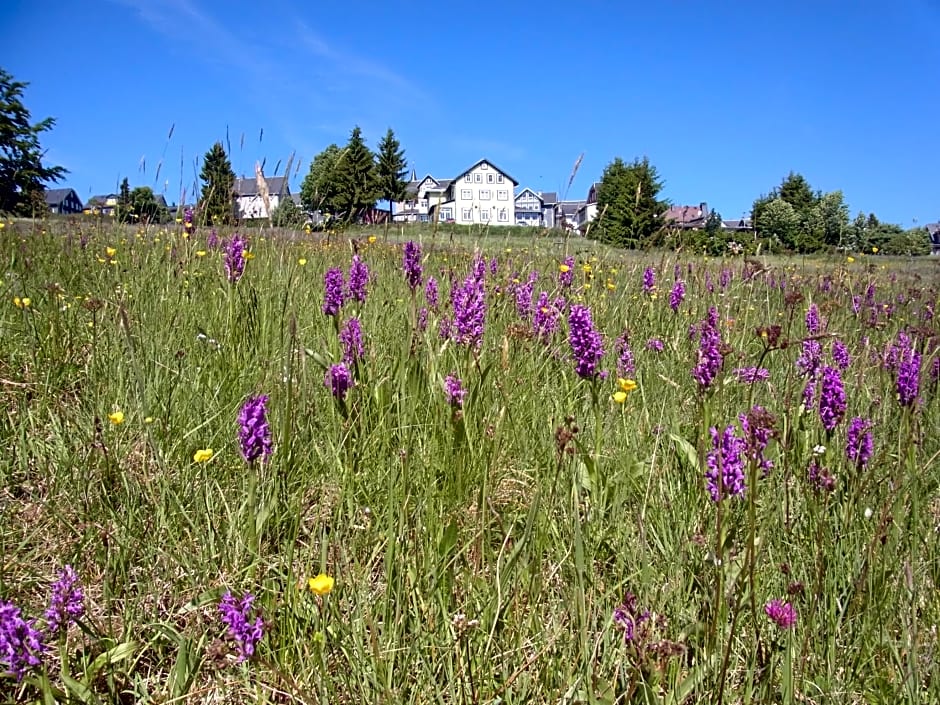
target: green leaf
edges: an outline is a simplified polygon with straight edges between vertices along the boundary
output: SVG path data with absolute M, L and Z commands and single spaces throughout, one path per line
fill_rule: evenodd
M 677 453 L 681 459 L 685 461 L 689 468 L 696 472 L 700 472 L 698 452 L 695 447 L 686 439 L 674 434 L 669 435 L 675 444 Z
M 86 673 L 85 681 L 90 682 L 97 674 L 105 664 L 114 664 L 133 656 L 139 647 L 138 641 L 129 641 L 120 644 L 102 653 L 94 660 Z

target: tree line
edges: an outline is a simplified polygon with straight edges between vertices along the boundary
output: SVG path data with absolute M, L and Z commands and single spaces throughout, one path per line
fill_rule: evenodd
M 791 171 L 778 185 L 754 201 L 751 212 L 753 234 L 723 231 L 720 214 L 712 211 L 701 230 L 679 231 L 663 221 L 670 202 L 659 197 L 664 183 L 647 157 L 626 163 L 618 156 L 605 169 L 597 189 L 597 218 L 588 225 L 589 234 L 605 242 L 626 248 L 684 246 L 714 254 L 725 253 L 732 239 L 748 249 L 803 253 L 826 251 L 866 251 L 910 255 L 930 253 L 930 240 L 925 228 L 904 229 L 899 225 L 881 222 L 874 213 L 859 213 L 852 220 L 841 190 L 824 193 L 813 189 L 803 175 Z M 381 199 L 390 205 L 405 198 L 407 167 L 406 156 L 392 129 L 388 129 L 374 153 L 366 146 L 360 127 L 355 126 L 343 148 L 333 143 L 314 157 L 301 186 L 301 209 L 290 199 L 283 199 L 269 216 L 273 225 L 300 225 L 308 213 L 321 213 L 326 220 L 343 224 L 361 220 Z M 45 154 L 40 145 L 40 136 L 54 127 L 56 121 L 51 116 L 34 123 L 22 100 L 27 83 L 17 81 L 0 67 L 0 212 L 33 215 L 47 211 L 43 195 L 47 184 L 60 182 L 68 172 L 64 167 L 44 164 Z M 234 170 L 222 143 L 217 141 L 204 155 L 200 177 L 202 187 L 196 211 L 197 223 L 227 225 L 237 220 Z M 148 186 L 131 189 L 126 178 L 121 183 L 117 211 L 119 220 L 162 222 L 170 215 Z
M 859 213 L 850 221 L 849 209 L 840 190 L 825 193 L 813 189 L 803 175 L 792 171 L 770 192 L 755 199 L 751 212 L 752 234 L 724 231 L 720 214 L 716 210 L 710 213 L 701 229 L 681 231 L 662 219 L 670 204 L 659 196 L 664 183 L 647 158 L 637 159 L 627 165 L 619 156 L 606 167 L 597 188 L 597 217 L 586 229 L 598 239 L 620 247 L 635 248 L 682 246 L 716 255 L 726 253 L 733 240 L 745 250 L 803 253 L 830 251 L 858 251 L 898 255 L 929 255 L 931 246 L 926 228 L 905 229 L 895 224 L 881 222 L 874 213 Z

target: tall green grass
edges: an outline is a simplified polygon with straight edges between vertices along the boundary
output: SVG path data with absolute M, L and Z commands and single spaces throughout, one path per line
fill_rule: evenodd
M 0 445 L 0 597 L 39 617 L 59 565 L 73 564 L 85 585 L 87 611 L 64 645 L 24 682 L 0 675 L 0 691 L 9 701 L 160 702 L 423 702 L 436 703 L 939 702 L 938 403 L 931 368 L 937 355 L 937 263 L 868 257 L 751 262 L 622 252 L 542 235 L 401 231 L 385 242 L 380 230 L 345 235 L 253 233 L 245 275 L 235 286 L 225 280 L 221 252 L 207 248 L 205 230 L 186 238 L 178 228 L 128 230 L 73 222 L 48 225 L 8 224 L 0 233 Z M 754 403 L 776 418 L 770 475 L 751 475 L 748 495 L 715 505 L 703 480 L 708 427 L 731 424 Z M 512 286 L 538 271 L 536 287 L 589 306 L 605 340 L 607 379 L 578 380 L 571 363 L 564 320 L 552 344 L 539 343 L 516 312 Z M 373 272 L 368 300 L 360 307 L 347 304 L 342 315 L 361 318 L 367 353 L 347 401 L 339 404 L 324 385 L 325 368 L 342 356 L 335 323 L 321 312 L 325 269 L 349 266 L 354 247 Z M 810 302 L 823 312 L 826 355 L 833 336 L 846 342 L 853 359 L 844 377 L 848 402 L 846 421 L 828 435 L 813 408 L 800 408 L 803 382 L 795 368 Z M 498 265 L 486 278 L 487 328 L 480 350 L 467 350 L 437 335 L 451 285 L 468 275 L 475 247 Z M 239 665 L 229 656 L 216 605 L 224 592 L 257 594 L 266 630 L 255 659 Z M 882 355 L 901 330 L 911 330 L 924 353 L 919 404 L 902 410 Z M 275 450 L 269 462 L 247 465 L 238 453 L 236 417 L 246 397 L 267 393 Z M 714 389 L 702 395 L 690 375 L 698 350 L 689 328 L 717 308 L 726 360 Z M 441 308 L 429 312 L 426 331 L 416 326 L 424 295 L 410 293 L 401 271 L 401 241 L 421 240 L 425 272 L 441 282 Z M 853 415 L 872 419 L 876 453 L 867 468 L 857 469 L 845 458 L 846 424 Z M 626 329 L 635 355 L 637 389 L 618 405 L 614 342 Z M 629 592 L 648 615 L 629 642 L 613 614 Z M 762 606 L 773 598 L 790 601 L 799 613 L 794 629 L 780 630 L 767 619 Z M 815 452 L 836 479 L 834 492 L 814 492 L 806 474 Z M 459 374 L 469 392 L 459 414 L 447 404 L 442 380 Z M 731 371 L 763 360 L 769 382 L 741 385 Z M 558 290 L 558 266 L 569 252 L 577 257 L 573 290 Z M 686 282 L 687 297 L 675 314 L 666 302 L 675 274 Z M 320 597 L 303 588 L 319 572 L 336 578 L 333 591 Z M 767 353 L 756 328 L 780 324 L 782 342 Z M 878 320 L 851 304 L 874 284 Z M 644 267 L 657 270 L 656 296 L 640 291 Z M 734 271 L 727 289 L 718 284 L 722 268 Z M 199 449 L 213 449 L 209 462 L 193 461 Z M 663 340 L 663 352 L 645 349 L 653 336 Z

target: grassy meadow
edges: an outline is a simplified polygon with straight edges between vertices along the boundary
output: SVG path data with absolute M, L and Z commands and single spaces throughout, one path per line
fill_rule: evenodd
M 710 258 L 670 252 L 620 252 L 577 238 L 518 234 L 364 230 L 338 235 L 248 231 L 241 279 L 227 277 L 231 232 L 185 234 L 181 225 L 134 229 L 81 220 L 5 223 L 0 234 L 0 603 L 46 639 L 22 674 L 10 671 L 17 645 L 0 640 L 0 702 L 173 703 L 940 703 L 940 402 L 938 394 L 940 259 L 901 260 L 859 253 L 850 258 Z M 240 446 L 239 415 L 246 400 L 265 394 L 272 453 L 247 462 Z M 324 314 L 326 270 L 339 268 L 346 283 L 354 254 L 370 268 L 365 301 L 346 298 L 336 315 Z M 73 567 L 83 591 L 73 624 L 54 633 L 47 623 L 51 587 L 66 564 Z M 240 651 L 239 634 L 220 620 L 220 600 L 255 596 L 246 618 L 264 625 L 252 655 Z M 340 334 L 354 317 L 361 325 L 363 353 L 347 359 L 353 385 L 341 400 L 325 381 L 345 354 Z M 571 340 L 586 306 L 604 354 L 576 371 Z M 404 242 L 419 244 L 420 278 L 412 289 L 403 270 Z M 461 316 L 475 316 L 476 326 L 457 334 Z M 428 301 L 428 278 L 438 282 L 438 302 Z

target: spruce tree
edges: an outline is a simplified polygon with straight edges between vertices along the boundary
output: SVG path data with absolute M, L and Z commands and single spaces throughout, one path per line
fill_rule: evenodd
M 600 239 L 615 245 L 633 248 L 646 245 L 661 228 L 663 214 L 668 208 L 667 202 L 659 200 L 658 196 L 663 185 L 656 170 L 645 157 L 626 164 L 618 157 L 608 165 L 603 174 L 597 193 L 598 219 L 594 229 Z
M 344 152 L 336 167 L 337 192 L 334 200 L 337 210 L 348 223 L 360 220 L 365 211 L 373 207 L 379 196 L 379 191 L 374 154 L 366 147 L 360 128 L 356 126 L 352 131 Z
M 221 142 L 216 142 L 204 157 L 200 178 L 203 183 L 198 211 L 200 222 L 205 225 L 230 225 L 234 220 L 234 193 L 235 175 L 228 157 Z
M 385 224 L 386 236 L 391 218 L 393 201 L 402 201 L 406 193 L 407 162 L 402 149 L 391 128 L 390 127 L 378 146 L 377 175 L 379 193 L 382 199 L 387 201 L 389 205 L 389 214 Z
M 132 213 L 131 194 L 128 177 L 125 177 L 120 184 L 115 216 L 119 222 L 124 223 L 128 221 Z

